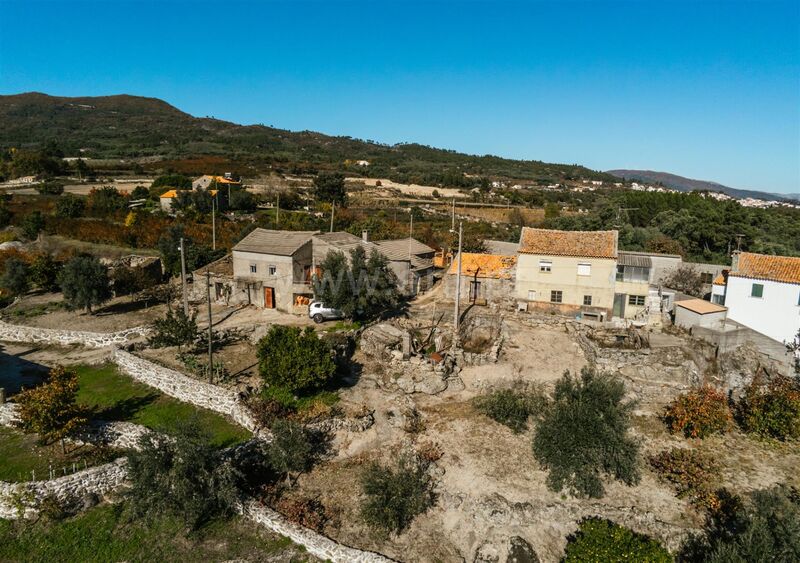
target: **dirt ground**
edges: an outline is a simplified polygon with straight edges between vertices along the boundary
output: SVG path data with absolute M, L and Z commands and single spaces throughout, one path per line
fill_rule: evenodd
M 673 489 L 660 481 L 642 462 L 642 481 L 634 487 L 608 482 L 603 499 L 579 499 L 547 489 L 546 474 L 538 465 L 531 452 L 532 430 L 519 434 L 475 412 L 470 400 L 487 389 L 506 386 L 514 381 L 537 382 L 548 388 L 567 370 L 576 373 L 588 362 L 574 335 L 559 329 L 533 328 L 511 320 L 508 340 L 498 363 L 468 367 L 460 373 L 465 389 L 435 395 L 407 395 L 380 387 L 380 367 L 359 352 L 355 358 L 365 366 L 356 385 L 340 392 L 343 404 L 366 404 L 375 409 L 376 424 L 364 433 L 339 436 L 335 444 L 337 456 L 301 477 L 295 495 L 319 499 L 333 517 L 325 532 L 345 543 L 376 550 L 403 561 L 474 561 L 476 554 L 497 553 L 503 562 L 511 538 L 517 536 L 530 543 L 544 563 L 561 559 L 567 535 L 574 531 L 581 517 L 599 515 L 660 539 L 675 550 L 684 536 L 702 525 L 702 516 L 687 501 L 676 498 Z M 367 463 L 376 460 L 389 463 L 407 448 L 418 448 L 423 444 L 436 443 L 444 455 L 435 463 L 438 477 L 436 506 L 417 518 L 400 536 L 381 537 L 370 531 L 359 518 L 360 476 Z M 648 402 L 634 419 L 633 432 L 642 442 L 643 457 L 673 446 L 691 446 L 713 453 L 723 467 L 723 485 L 739 493 L 781 482 L 800 483 L 796 469 L 800 456 L 798 444 L 776 444 L 760 441 L 737 432 L 703 441 L 689 441 L 668 434 L 659 415 L 669 396 L 660 401 Z M 414 404 L 421 414 L 425 429 L 417 434 L 405 433 L 397 419 L 409 404 Z M 667 338 L 664 345 L 677 344 Z

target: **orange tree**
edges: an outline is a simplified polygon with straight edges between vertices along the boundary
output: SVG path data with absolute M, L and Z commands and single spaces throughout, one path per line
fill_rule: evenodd
M 16 401 L 19 405 L 19 415 L 24 429 L 39 434 L 41 441 L 45 443 L 61 440 L 63 448 L 65 438 L 70 435 L 87 422 L 86 411 L 76 403 L 76 396 L 78 388 L 78 382 L 76 372 L 65 368 L 61 365 L 50 370 L 46 383 L 39 386 L 20 392 L 16 397 Z

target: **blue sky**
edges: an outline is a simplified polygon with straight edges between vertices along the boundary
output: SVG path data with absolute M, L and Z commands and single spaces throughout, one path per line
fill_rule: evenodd
M 159 97 L 192 114 L 298 130 L 307 129 L 387 142 L 411 141 L 473 153 L 582 164 L 596 169 L 635 168 L 662 170 L 737 187 L 800 193 L 800 2 L 760 1 L 634 1 L 579 0 L 514 2 L 446 1 L 283 1 L 210 2 L 178 0 L 156 2 L 0 0 L 0 94 L 37 91 L 66 96 L 125 93 Z

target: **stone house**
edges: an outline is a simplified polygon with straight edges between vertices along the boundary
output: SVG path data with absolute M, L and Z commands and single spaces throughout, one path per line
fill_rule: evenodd
M 462 301 L 477 304 L 497 303 L 513 297 L 517 260 L 517 256 L 490 254 L 462 253 L 461 260 L 461 280 L 460 293 Z M 452 262 L 444 278 L 444 286 L 443 291 L 446 296 L 455 298 L 458 276 L 458 255 Z
M 600 320 L 610 319 L 614 305 L 618 250 L 618 231 L 562 231 L 524 227 L 521 234 L 515 280 L 515 295 L 520 303 L 526 303 L 529 309 L 575 315 Z
M 208 189 L 215 181 L 218 187 L 228 187 L 226 186 L 239 187 L 242 185 L 240 181 L 233 180 L 232 178 L 222 176 L 210 175 L 204 175 L 192 181 L 192 190 Z
M 400 290 L 407 295 L 414 295 L 429 290 L 434 281 L 433 275 L 435 270 L 434 261 L 436 250 L 411 237 L 405 239 L 376 241 L 372 242 L 382 254 L 388 258 L 390 267 L 398 278 Z

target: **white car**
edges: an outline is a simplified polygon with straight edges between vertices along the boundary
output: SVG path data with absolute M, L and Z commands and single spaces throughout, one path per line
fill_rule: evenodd
M 324 303 L 315 301 L 310 303 L 309 308 L 309 317 L 317 323 L 321 323 L 328 320 L 335 320 L 344 318 L 344 315 L 342 311 L 331 307 L 326 307 Z

